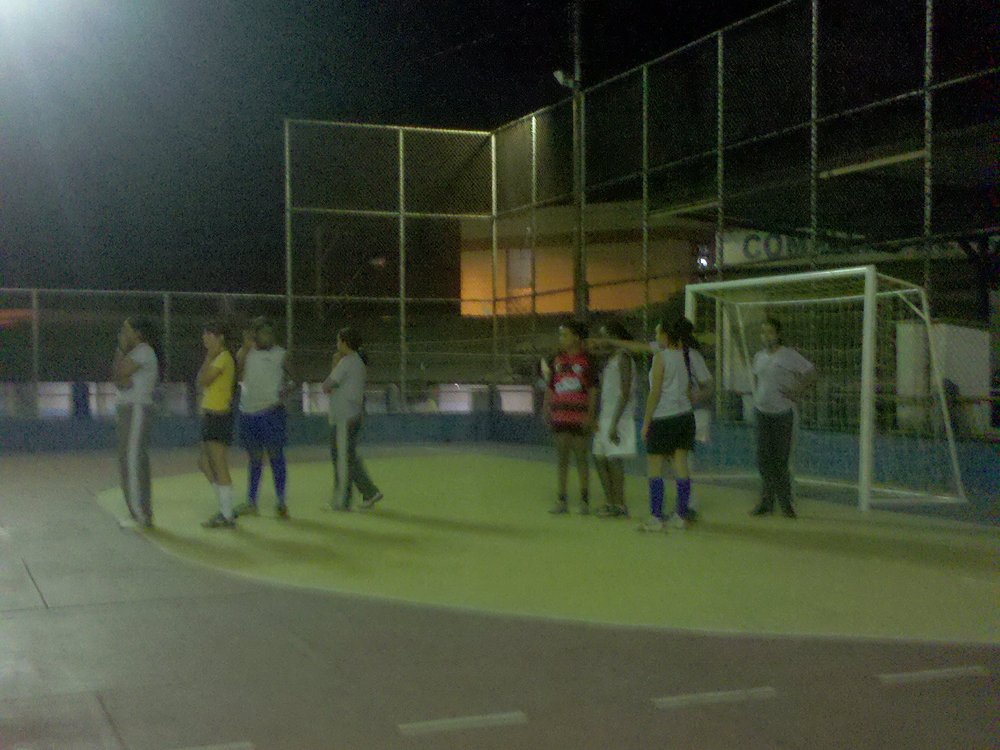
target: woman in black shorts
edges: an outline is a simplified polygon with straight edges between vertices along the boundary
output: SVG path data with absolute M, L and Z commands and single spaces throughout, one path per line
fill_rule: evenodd
M 232 403 L 235 387 L 235 360 L 226 345 L 225 330 L 221 324 L 211 323 L 204 327 L 202 341 L 206 351 L 206 356 L 198 375 L 198 384 L 202 391 L 200 406 L 202 414 L 201 445 L 199 467 L 212 485 L 218 500 L 219 511 L 203 524 L 206 528 L 231 528 L 235 526 L 235 518 L 233 510 L 232 485 L 228 463 L 228 446 L 232 443 L 233 425 Z
M 697 401 L 702 392 L 710 388 L 711 378 L 704 360 L 694 348 L 693 326 L 687 319 L 681 318 L 676 321 L 659 323 L 656 330 L 660 350 L 654 356 L 650 374 L 650 387 L 642 430 L 642 437 L 646 445 L 651 518 L 639 527 L 645 531 L 663 530 L 664 481 L 663 474 L 667 459 L 671 461 L 677 489 L 676 511 L 671 518 L 672 525 L 678 528 L 686 527 L 691 489 L 688 454 L 694 445 L 695 423 L 692 402 Z

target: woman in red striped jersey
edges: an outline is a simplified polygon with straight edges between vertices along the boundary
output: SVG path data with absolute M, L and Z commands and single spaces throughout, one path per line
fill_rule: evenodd
M 543 414 L 554 435 L 558 454 L 558 501 L 550 512 L 554 514 L 564 514 L 568 512 L 567 484 L 570 454 L 575 455 L 580 489 L 580 514 L 589 514 L 589 459 L 591 436 L 594 430 L 597 395 L 593 365 L 582 345 L 588 334 L 586 325 L 579 322 L 571 322 L 559 327 L 560 352 L 553 361 L 543 406 Z

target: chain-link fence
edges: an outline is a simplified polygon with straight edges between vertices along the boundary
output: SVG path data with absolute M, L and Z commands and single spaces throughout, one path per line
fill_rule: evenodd
M 360 329 L 371 359 L 372 380 L 399 388 L 401 396 L 435 382 L 509 383 L 530 380 L 536 353 L 553 344 L 558 324 L 574 315 L 624 315 L 638 335 L 648 335 L 665 308 L 680 307 L 679 294 L 690 280 L 874 262 L 898 277 L 928 286 L 936 314 L 967 318 L 975 282 L 954 238 L 995 238 L 995 98 L 998 87 L 996 8 L 983 4 L 907 0 L 889 5 L 851 0 L 786 0 L 768 10 L 491 132 L 482 132 L 291 120 L 286 123 L 286 290 L 274 296 L 7 291 L 0 294 L 4 380 L 97 378 L 107 368 L 103 348 L 126 314 L 157 315 L 164 324 L 170 378 L 185 381 L 198 365 L 197 329 L 207 317 L 268 314 L 283 326 L 304 380 L 325 376 L 337 329 L 348 324 Z

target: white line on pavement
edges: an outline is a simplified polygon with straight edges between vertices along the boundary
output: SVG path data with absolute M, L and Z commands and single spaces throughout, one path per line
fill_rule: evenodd
M 235 743 L 221 744 L 183 748 L 177 750 L 255 750 L 254 745 L 249 742 L 237 742 Z
M 969 666 L 898 673 L 878 674 L 879 681 L 886 685 L 903 684 L 964 677 L 988 676 L 988 671 L 980 665 Z
M 653 704 L 661 709 L 678 708 L 699 705 L 726 703 L 735 703 L 753 700 L 762 700 L 774 698 L 777 694 L 776 690 L 772 687 L 761 687 L 749 689 L 698 693 L 678 695 L 652 699 Z
M 518 725 L 522 725 L 528 722 L 527 716 L 521 711 L 514 712 L 450 718 L 417 722 L 398 725 L 399 732 L 405 736 L 414 736 L 442 732 L 482 728 Z

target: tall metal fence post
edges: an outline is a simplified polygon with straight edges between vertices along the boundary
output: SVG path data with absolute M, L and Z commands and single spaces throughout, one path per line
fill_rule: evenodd
M 38 390 L 40 379 L 40 314 L 39 289 L 32 289 L 30 293 L 32 316 L 31 331 L 32 329 L 32 378 L 35 408 L 37 409 L 37 402 Z
M 286 255 L 285 262 L 286 284 L 286 350 L 292 353 L 293 347 L 293 250 L 292 227 L 291 157 L 290 128 L 290 121 L 286 119 L 284 123 L 285 191 L 285 237 Z
M 643 291 L 642 328 L 644 342 L 649 340 L 650 288 L 649 259 L 649 237 L 650 233 L 649 218 L 649 72 L 648 65 L 642 65 L 642 133 L 641 154 L 642 216 L 642 257 Z
M 499 253 L 497 232 L 498 222 L 498 186 L 497 163 L 497 141 L 496 134 L 492 133 L 490 137 L 491 147 L 492 175 L 492 193 L 491 197 L 492 207 L 491 232 L 491 307 L 492 329 L 492 369 L 494 379 L 499 369 L 499 321 L 497 312 L 498 302 L 497 298 L 498 258 Z
M 582 0 L 575 0 L 573 7 L 573 34 L 574 68 L 572 94 L 573 135 L 574 213 L 574 306 L 574 313 L 578 316 L 585 315 L 588 307 L 588 293 L 586 269 L 584 225 L 585 205 L 585 132 L 584 95 L 582 87 Z
M 813 269 L 817 264 L 818 199 L 818 79 L 819 31 L 819 0 L 812 0 L 811 7 L 811 42 L 810 63 L 811 67 L 810 86 L 810 209 L 809 252 Z
M 717 163 L 716 177 L 717 183 L 717 212 L 715 262 L 717 275 L 720 279 L 725 261 L 724 252 L 724 225 L 725 221 L 724 212 L 724 142 L 725 138 L 724 125 L 724 37 L 721 31 L 716 33 L 717 41 L 717 129 L 716 137 Z
M 923 78 L 924 134 L 923 211 L 924 279 L 923 286 L 929 296 L 933 296 L 931 289 L 932 274 L 931 269 L 933 206 L 933 116 L 932 106 L 933 64 L 933 0 L 925 0 L 925 41 Z
M 531 264 L 530 276 L 531 290 L 531 303 L 532 331 L 533 333 L 537 312 L 537 298 L 536 253 L 535 255 L 537 225 L 536 208 L 538 201 L 537 148 L 537 115 L 531 115 L 531 203 L 529 221 L 529 248 Z
M 162 297 L 163 321 L 163 340 L 162 355 L 164 359 L 163 366 L 164 378 L 165 382 L 169 380 L 171 369 L 171 351 L 172 345 L 171 322 L 171 306 L 169 293 L 164 293 Z
M 404 131 L 401 127 L 398 131 L 398 165 L 399 255 L 399 324 L 400 368 L 399 372 L 400 384 L 400 402 L 402 411 L 408 411 L 407 388 L 407 338 L 406 315 L 406 231 L 405 214 L 406 210 L 405 195 L 405 156 Z

